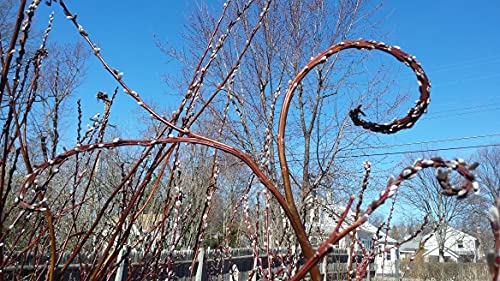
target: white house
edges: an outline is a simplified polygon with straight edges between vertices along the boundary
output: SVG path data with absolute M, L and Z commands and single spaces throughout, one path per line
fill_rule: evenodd
M 448 226 L 446 229 L 446 233 L 443 238 L 444 242 L 444 255 L 445 261 L 464 262 L 476 262 L 479 258 L 478 252 L 479 246 L 479 241 L 473 236 Z M 434 232 L 424 237 L 423 240 L 428 239 L 424 246 L 424 256 L 426 261 L 439 260 L 439 250 L 438 237 Z
M 316 197 L 314 200 L 309 197 L 307 204 L 308 216 L 306 224 L 306 229 L 310 234 L 312 244 L 317 246 L 329 236 L 333 231 L 339 219 L 339 215 L 343 212 L 343 208 L 336 205 L 329 205 L 322 203 L 323 199 Z M 375 275 L 397 275 L 399 272 L 399 249 L 392 247 L 398 242 L 387 235 L 380 233 L 379 236 L 377 253 L 374 262 L 376 268 Z M 377 227 L 367 222 L 358 228 L 356 234 L 357 238 L 367 250 L 371 249 L 374 235 L 377 233 Z M 344 237 L 334 246 L 343 249 L 349 249 L 351 244 L 351 239 L 348 237 Z M 354 221 L 354 213 L 350 212 L 343 224 L 346 226 Z M 355 251 L 359 248 L 355 243 Z M 384 251 L 384 248 L 390 248 L 390 250 Z
M 402 260 L 411 258 L 420 248 L 420 245 L 422 238 L 420 235 L 414 239 L 402 245 L 399 250 L 400 252 L 400 257 Z
M 376 266 L 376 275 L 399 275 L 400 254 L 399 249 L 394 246 L 398 242 L 389 236 L 379 234 L 378 247 L 378 252 L 374 262 Z M 371 240 L 374 234 L 375 235 L 377 231 L 377 227 L 367 222 L 361 226 L 360 233 L 363 235 L 359 237 L 363 242 L 363 237 L 369 236 L 370 241 L 369 246 L 371 246 Z M 384 252 L 384 247 L 390 249 Z M 363 243 L 366 248 L 367 244 Z

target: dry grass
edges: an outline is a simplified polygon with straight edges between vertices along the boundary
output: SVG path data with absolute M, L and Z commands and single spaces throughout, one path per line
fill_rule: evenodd
M 410 265 L 410 270 L 404 280 L 414 280 L 425 281 L 429 280 L 438 281 L 464 280 L 473 281 L 491 280 L 491 278 L 486 263 L 460 263 L 448 262 L 444 263 L 432 262 L 416 262 Z

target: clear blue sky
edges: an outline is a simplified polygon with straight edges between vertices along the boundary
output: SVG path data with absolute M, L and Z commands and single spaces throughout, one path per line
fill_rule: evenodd
M 498 87 L 500 80 L 500 30 L 500 5 L 495 1 L 480 0 L 476 1 L 402 1 L 392 0 L 386 2 L 376 16 L 385 19 L 379 28 L 380 34 L 387 34 L 387 43 L 401 46 L 404 50 L 416 55 L 433 83 L 431 94 L 432 100 L 428 115 L 411 130 L 399 134 L 395 137 L 387 137 L 387 142 L 395 143 L 467 137 L 500 133 L 500 92 Z M 169 108 L 168 103 L 178 104 L 165 94 L 170 91 L 162 80 L 162 75 L 168 72 L 175 72 L 176 68 L 156 47 L 154 35 L 182 48 L 183 42 L 180 36 L 183 26 L 192 10 L 196 8 L 197 1 L 155 1 L 145 4 L 130 0 L 120 1 L 67 1 L 67 6 L 78 15 L 78 19 L 101 49 L 104 56 L 110 64 L 126 74 L 124 78 L 130 86 L 148 100 L 163 108 Z M 89 59 L 89 72 L 84 84 L 79 88 L 78 95 L 83 98 L 87 115 L 91 116 L 100 109 L 94 97 L 97 91 L 111 92 L 116 85 L 94 57 Z M 64 17 L 56 4 L 42 9 L 56 11 L 55 27 L 52 40 L 69 41 L 81 40 L 74 28 Z M 134 100 L 120 93 L 112 120 L 124 126 L 135 126 L 128 116 L 137 108 Z M 500 143 L 500 136 L 468 140 L 427 144 L 428 148 L 436 148 L 495 143 Z M 395 147 L 393 150 L 418 150 L 418 146 Z M 471 150 L 451 151 L 450 155 L 467 155 Z M 416 99 L 416 93 L 410 99 Z
M 400 135 L 404 141 L 441 139 L 500 133 L 500 90 L 498 86 L 500 79 L 500 29 L 500 4 L 496 1 L 481 0 L 477 1 L 399 1 L 394 0 L 386 2 L 383 9 L 388 15 L 387 20 L 382 25 L 389 34 L 389 41 L 402 46 L 409 52 L 415 54 L 422 64 L 432 82 L 431 103 L 428 116 L 425 117 L 411 130 Z M 434 144 L 430 147 L 442 147 L 492 143 L 500 143 L 499 136 L 472 141 Z M 450 155 L 465 154 L 471 151 L 452 151 Z

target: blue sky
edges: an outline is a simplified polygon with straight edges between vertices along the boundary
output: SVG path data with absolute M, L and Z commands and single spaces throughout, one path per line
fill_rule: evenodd
M 496 144 L 500 144 L 500 82 L 500 4 L 490 0 L 464 1 L 439 1 L 423 0 L 417 1 L 387 0 L 372 21 L 382 20 L 375 33 L 381 37 L 365 39 L 382 40 L 391 45 L 397 45 L 418 58 L 432 82 L 430 112 L 411 129 L 394 135 L 381 137 L 382 141 L 394 147 L 375 150 L 374 153 L 387 153 L 425 149 L 436 149 Z M 100 1 L 96 0 L 76 1 L 67 0 L 66 3 L 72 12 L 77 13 L 79 21 L 101 49 L 101 53 L 112 66 L 125 73 L 124 80 L 148 102 L 154 101 L 154 105 L 162 109 L 169 109 L 177 105 L 179 100 L 171 97 L 172 92 L 163 81 L 163 74 L 179 72 L 177 68 L 156 46 L 156 38 L 181 48 L 185 47 L 181 34 L 188 17 L 197 6 L 198 1 L 151 1 L 146 4 L 131 0 L 117 1 Z M 117 84 L 102 67 L 93 55 L 88 62 L 88 73 L 84 82 L 78 90 L 77 97 L 82 99 L 84 112 L 89 117 L 102 110 L 102 104 L 98 104 L 95 98 L 96 91 L 112 92 Z M 124 138 L 136 137 L 139 120 L 130 117 L 140 111 L 134 101 L 120 90 L 110 122 L 119 125 Z M 56 3 L 51 7 L 42 7 L 39 20 L 45 23 L 48 11 L 55 10 L 56 16 L 51 40 L 62 42 L 73 42 L 82 40 L 71 23 L 66 19 Z M 448 158 L 457 156 L 468 158 L 475 149 L 462 149 L 432 152 Z M 408 73 L 407 86 L 413 89 L 410 101 L 417 99 L 416 83 L 409 70 L 405 69 Z M 428 141 L 456 139 L 467 138 L 463 140 L 441 141 L 418 145 L 396 146 L 400 144 Z M 382 164 L 372 169 L 387 175 L 384 169 L 390 168 L 393 164 Z M 388 163 L 405 159 L 401 153 L 383 161 Z M 221 1 L 209 1 L 217 9 L 221 7 Z M 360 163 L 367 157 L 359 157 Z M 485 135 L 489 137 L 468 138 Z M 399 167 L 392 173 L 399 173 Z
M 124 80 L 149 103 L 155 99 L 155 103 L 168 108 L 168 103 L 172 103 L 172 107 L 179 103 L 174 100 L 165 101 L 165 94 L 169 92 L 163 80 L 163 76 L 168 72 L 175 71 L 173 65 L 157 46 L 157 38 L 163 42 L 168 41 L 173 44 L 182 46 L 180 35 L 190 11 L 194 6 L 182 1 L 158 1 L 154 4 L 139 4 L 135 1 L 65 1 L 72 13 L 77 13 L 79 22 L 89 34 L 94 42 L 101 48 L 101 53 L 111 66 L 125 73 Z M 95 98 L 96 91 L 112 92 L 117 84 L 114 80 L 104 69 L 95 57 L 91 56 L 87 64 L 87 74 L 84 82 L 77 90 L 77 97 L 81 98 L 84 111 L 89 117 L 102 110 L 102 106 Z M 42 7 L 47 11 L 54 11 L 56 15 L 51 36 L 51 40 L 59 42 L 84 42 L 71 22 L 66 19 L 56 2 L 50 7 Z M 137 104 L 120 90 L 111 119 L 114 123 L 134 131 L 138 127 L 135 120 L 130 117 L 130 113 L 138 112 Z M 46 18 L 38 18 L 43 23 Z M 123 137 L 134 137 L 132 135 Z
M 500 134 L 500 127 L 497 122 L 500 118 L 500 91 L 497 86 L 500 81 L 500 32 L 497 28 L 500 24 L 500 5 L 494 1 L 481 0 L 477 1 L 399 1 L 386 1 L 376 16 L 384 19 L 377 31 L 385 37 L 387 43 L 401 46 L 404 50 L 417 56 L 433 83 L 429 113 L 411 130 L 383 138 L 389 143 L 403 143 Z M 170 108 L 169 104 L 176 105 L 178 101 L 167 95 L 170 91 L 161 78 L 165 73 L 177 71 L 176 67 L 160 51 L 156 45 L 156 38 L 182 48 L 183 41 L 180 35 L 191 11 L 196 8 L 198 1 L 157 1 L 140 4 L 135 1 L 89 1 L 65 1 L 69 8 L 78 15 L 78 19 L 101 49 L 102 53 L 111 65 L 124 72 L 127 83 L 148 101 L 154 101 L 157 106 L 165 109 Z M 78 96 L 82 98 L 87 115 L 91 116 L 102 108 L 95 99 L 95 92 L 100 91 L 112 92 L 116 84 L 92 56 L 88 64 L 89 71 L 85 81 L 78 91 Z M 52 40 L 71 42 L 81 39 L 72 25 L 65 18 L 57 5 L 42 8 L 56 11 Z M 116 104 L 113 120 L 125 127 L 135 128 L 137 121 L 128 117 L 136 110 L 136 103 L 127 96 L 120 94 Z M 499 135 L 458 141 L 426 144 L 430 148 L 439 148 L 500 143 Z M 439 152 L 446 155 L 467 155 L 474 150 Z M 418 149 L 422 146 L 393 147 L 393 151 Z M 409 99 L 414 100 L 417 94 L 415 90 Z M 218 8 L 220 1 L 211 1 Z
M 402 141 L 412 141 L 454 138 L 481 135 L 495 134 L 500 132 L 500 126 L 497 120 L 500 120 L 500 90 L 496 86 L 500 81 L 500 55 L 499 51 L 500 33 L 497 27 L 500 26 L 500 6 L 497 2 L 484 0 L 476 1 L 387 1 L 382 9 L 387 12 L 388 18 L 382 25 L 389 35 L 390 41 L 402 46 L 411 53 L 415 54 L 422 64 L 432 82 L 431 97 L 432 101 L 429 110 L 429 115 L 425 117 L 411 130 L 400 135 Z M 435 144 L 431 147 L 465 146 L 476 144 L 500 143 L 500 137 L 486 138 L 459 142 Z M 453 151 L 449 154 L 469 154 L 469 151 Z

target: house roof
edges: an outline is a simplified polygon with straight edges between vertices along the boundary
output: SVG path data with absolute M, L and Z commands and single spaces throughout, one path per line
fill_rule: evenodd
M 478 240 L 477 238 L 471 235 L 459 230 L 454 228 L 450 226 L 447 226 L 446 232 L 446 236 L 451 235 L 459 235 L 462 239 L 464 238 L 468 238 L 474 240 Z M 428 239 L 426 238 L 433 235 L 436 233 L 430 233 L 425 236 L 424 235 L 424 239 Z
M 419 249 L 421 241 L 428 239 L 432 235 L 435 233 L 430 233 L 424 236 L 418 235 L 415 239 L 408 242 L 404 244 L 400 247 L 400 252 L 413 252 Z M 447 231 L 447 235 L 452 233 L 462 238 L 462 239 L 466 237 L 472 240 L 478 240 L 475 237 L 466 233 L 451 227 L 448 227 Z M 448 247 L 445 247 L 445 251 L 450 255 L 456 257 L 460 256 L 460 253 Z M 429 248 L 427 246 L 424 255 L 427 255 L 438 248 L 436 247 Z
M 408 242 L 403 244 L 400 248 L 400 252 L 413 252 L 417 251 L 420 247 L 420 240 L 414 239 Z
M 378 231 L 378 227 L 375 226 L 368 222 L 363 223 L 358 229 L 358 231 L 362 231 L 370 235 L 374 235 Z M 335 216 L 331 218 L 336 222 L 339 218 L 341 214 L 345 211 L 345 208 L 334 204 L 328 206 L 329 211 Z M 343 223 L 343 226 L 347 226 L 354 223 L 355 213 L 350 211 L 348 215 Z M 379 234 L 380 238 L 389 243 L 397 243 L 397 241 L 391 237 L 387 235 L 387 236 L 382 232 Z M 333 231 L 334 225 L 331 224 L 327 225 L 322 225 L 323 229 L 327 232 Z M 323 205 L 323 211 L 327 210 Z
M 361 229 L 366 231 L 371 234 L 375 234 L 377 232 L 378 228 L 378 227 L 375 226 L 368 222 L 366 222 L 360 226 Z M 395 243 L 398 241 L 387 235 L 387 242 L 391 243 Z M 385 236 L 385 235 L 381 237 L 384 238 Z
M 474 252 L 471 250 L 458 251 L 445 246 L 444 249 L 444 253 L 446 257 L 448 255 L 458 259 L 460 256 L 465 256 L 474 255 Z M 423 255 L 426 256 L 430 254 L 434 251 L 438 250 L 438 249 L 437 245 L 436 247 L 426 249 L 426 250 Z

